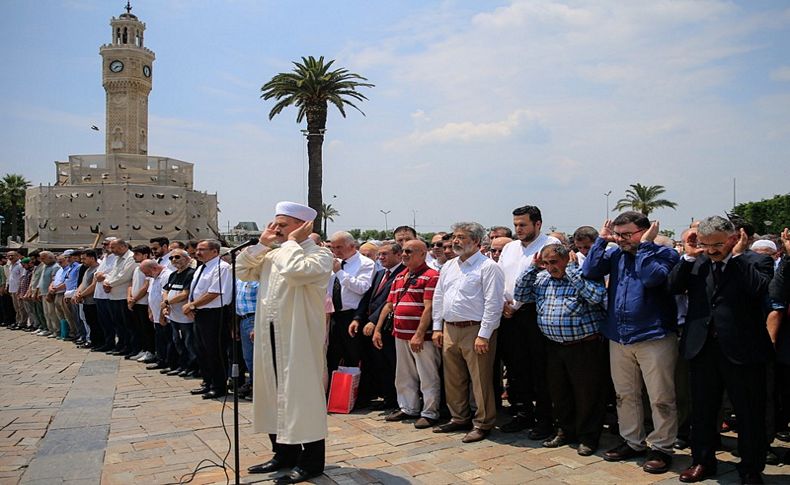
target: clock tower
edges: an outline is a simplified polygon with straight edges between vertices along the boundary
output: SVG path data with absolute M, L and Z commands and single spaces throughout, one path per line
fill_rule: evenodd
M 99 47 L 102 58 L 102 80 L 106 95 L 106 155 L 119 153 L 144 155 L 148 155 L 148 96 L 152 87 L 152 65 L 156 55 L 144 46 L 144 35 L 145 25 L 132 12 L 128 1 L 125 12 L 117 18 L 113 17 L 110 22 L 112 30 L 111 43 Z

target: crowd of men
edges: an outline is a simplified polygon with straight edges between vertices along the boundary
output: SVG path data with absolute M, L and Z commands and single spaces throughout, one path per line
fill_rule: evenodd
M 520 432 L 550 448 L 572 445 L 582 457 L 597 452 L 608 409 L 617 411 L 613 427 L 623 442 L 602 454 L 607 462 L 642 457 L 645 473 L 664 473 L 670 468 L 674 451 L 691 445 L 693 463 L 679 478 L 684 482 L 697 482 L 715 475 L 722 430 L 738 430 L 738 467 L 743 483 L 761 483 L 764 464 L 790 460 L 770 448 L 774 438 L 790 442 L 790 312 L 790 232 L 757 238 L 749 224 L 714 216 L 694 222 L 676 242 L 660 234 L 659 223 L 637 212 L 624 212 L 598 229 L 583 225 L 571 235 L 544 232 L 540 208 L 527 205 L 513 210 L 513 229 L 461 222 L 423 242 L 409 226 L 396 227 L 392 240 L 360 243 L 347 232 L 336 232 L 324 243 L 315 232 L 291 245 L 287 256 L 301 262 L 300 249 L 329 248 L 334 258 L 328 280 L 319 282 L 324 313 L 282 306 L 273 311 L 271 298 L 293 298 L 292 289 L 306 284 L 310 269 L 302 263 L 286 270 L 308 275 L 297 278 L 277 264 L 288 222 L 269 225 L 258 246 L 244 251 L 234 299 L 231 271 L 217 240 L 181 242 L 154 237 L 149 244 L 131 247 L 123 240 L 107 237 L 101 250 L 31 251 L 25 258 L 12 250 L 1 257 L 0 314 L 3 325 L 45 337 L 74 341 L 77 346 L 147 363 L 147 369 L 203 381 L 192 393 L 210 399 L 228 393 L 230 348 L 237 344 L 244 358 L 240 396 L 252 398 L 254 381 L 271 393 L 280 386 L 278 363 L 293 372 L 300 364 L 275 334 L 276 323 L 286 309 L 293 320 L 320 319 L 325 330 L 324 348 L 307 353 L 328 371 L 324 379 L 341 365 L 362 367 L 357 407 L 386 410 L 385 421 L 404 421 L 436 433 L 461 433 L 464 444 L 487 439 L 503 406 L 512 418 L 497 429 L 504 433 Z M 291 440 L 269 433 L 278 456 L 250 472 L 270 472 L 295 463 L 284 452 Z M 255 341 L 256 313 L 265 307 L 272 327 Z M 263 347 L 277 356 L 264 367 L 252 360 Z M 290 477 L 297 482 L 323 470 L 323 458 L 308 472 Z M 306 229 L 310 214 L 304 215 L 291 229 L 297 235 Z M 309 453 L 306 443 L 324 443 L 313 435 L 296 453 Z M 266 295 L 258 295 L 259 281 L 267 284 Z M 267 374 L 253 381 L 254 368 Z

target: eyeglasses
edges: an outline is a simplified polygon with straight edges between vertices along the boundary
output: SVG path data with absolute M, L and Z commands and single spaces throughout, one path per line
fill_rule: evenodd
M 645 231 L 648 228 L 644 228 L 634 232 L 627 232 L 623 233 L 613 232 L 614 237 L 616 238 L 625 240 L 630 239 L 635 235 Z
M 698 242 L 696 246 L 700 249 L 719 249 L 723 248 L 726 243 L 724 242 L 709 244 Z
M 174 260 L 181 259 L 182 256 L 178 255 L 174 255 L 170 257 L 170 260 Z
M 431 246 L 434 248 L 439 248 L 443 247 L 443 243 L 439 242 L 435 243 L 434 242 Z
M 492 253 L 500 253 L 504 250 L 502 249 L 489 248 L 491 249 L 489 251 Z
M 411 249 L 404 249 L 402 252 L 405 254 L 411 254 L 415 251 Z

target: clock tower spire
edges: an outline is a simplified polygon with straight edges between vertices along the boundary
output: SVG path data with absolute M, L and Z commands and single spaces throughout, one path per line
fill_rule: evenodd
M 144 35 L 145 25 L 131 11 L 132 7 L 127 0 L 126 12 L 111 20 L 111 43 L 99 47 L 102 58 L 102 80 L 106 95 L 106 123 L 105 138 L 106 154 L 118 153 L 148 155 L 148 96 L 152 88 L 152 65 L 156 55 L 144 46 Z

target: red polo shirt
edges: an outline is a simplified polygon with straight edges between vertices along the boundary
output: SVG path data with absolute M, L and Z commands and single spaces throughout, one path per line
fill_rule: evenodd
M 405 294 L 403 290 L 410 276 L 409 270 L 405 269 L 397 275 L 392 285 L 387 301 L 394 306 L 393 335 L 398 339 L 409 340 L 415 334 L 425 307 L 424 303 L 425 299 L 432 300 L 434 291 L 439 279 L 439 273 L 435 270 L 424 264 L 415 270 L 415 274 L 422 271 L 422 274 L 410 283 Z M 430 334 L 432 328 L 430 324 L 425 335 Z

